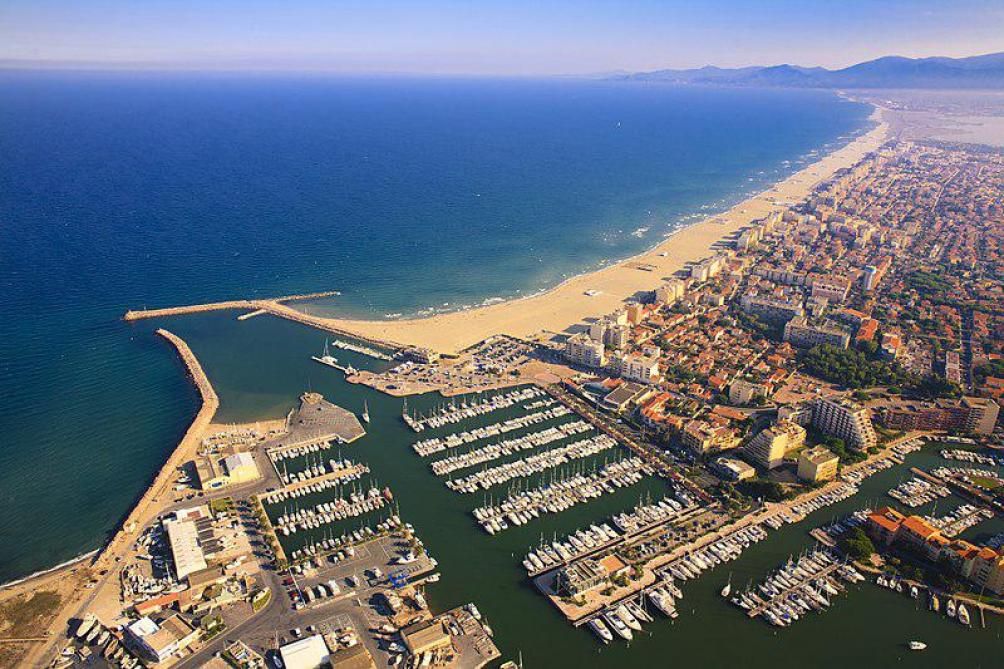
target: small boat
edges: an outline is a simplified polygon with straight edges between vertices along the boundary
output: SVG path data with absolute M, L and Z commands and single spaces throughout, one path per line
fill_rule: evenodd
M 613 634 L 603 621 L 601 618 L 595 618 L 590 620 L 588 624 L 593 631 L 604 643 L 608 643 L 613 640 Z
M 927 644 L 923 642 L 919 641 L 911 641 L 907 644 L 910 650 L 917 651 L 921 651 L 927 648 Z
M 362 414 L 362 418 L 365 423 L 370 423 L 370 415 L 369 415 L 367 402 L 364 399 L 364 406 Z
M 959 622 L 966 626 L 970 626 L 970 616 L 968 610 L 964 604 L 959 604 L 957 608 L 957 618 Z
M 955 617 L 956 613 L 956 605 L 953 599 L 949 599 L 946 605 L 946 614 L 950 617 Z
M 76 630 L 75 635 L 78 639 L 84 639 L 96 622 L 96 617 L 92 614 L 86 614 Z
M 328 342 L 326 339 L 325 342 L 322 356 L 311 356 L 311 359 L 315 361 L 330 367 L 338 368 L 338 360 L 330 354 Z
M 727 598 L 731 592 L 731 580 L 729 580 L 721 590 L 720 593 L 723 598 Z

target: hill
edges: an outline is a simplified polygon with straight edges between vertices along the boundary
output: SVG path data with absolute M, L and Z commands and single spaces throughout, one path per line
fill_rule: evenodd
M 721 68 L 710 66 L 694 69 L 657 71 L 619 75 L 611 78 L 644 81 L 663 81 L 683 84 L 745 86 L 828 88 L 912 88 L 935 89 L 1004 89 L 1004 52 L 963 58 L 932 57 L 926 58 L 884 57 L 835 70 L 818 67 L 802 67 L 789 64 L 735 68 Z

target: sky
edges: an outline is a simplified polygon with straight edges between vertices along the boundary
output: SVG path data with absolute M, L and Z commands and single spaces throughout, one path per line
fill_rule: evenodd
M 1004 0 L 620 0 L 425 0 L 0 0 L 0 61 L 6 65 L 35 64 L 200 69 L 326 70 L 349 73 L 388 73 L 498 75 L 580 74 L 696 67 L 711 64 L 727 67 L 787 63 L 810 66 L 841 67 L 884 55 L 923 56 L 967 56 L 1004 50 Z

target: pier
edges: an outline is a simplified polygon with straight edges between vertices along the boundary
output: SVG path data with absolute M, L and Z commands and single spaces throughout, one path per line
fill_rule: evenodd
M 245 309 L 264 311 L 270 311 L 264 306 L 271 303 L 282 304 L 286 302 L 319 299 L 339 295 L 340 291 L 325 291 L 312 293 L 285 296 L 274 298 L 258 300 L 241 299 L 217 302 L 152 309 L 129 310 L 123 315 L 123 320 L 129 321 L 222 310 Z
M 810 585 L 814 581 L 829 576 L 843 567 L 843 563 L 834 561 L 819 571 L 809 574 L 803 578 L 799 579 L 793 579 L 794 585 L 788 587 L 772 597 L 764 600 L 747 610 L 748 617 L 753 618 L 761 615 L 767 610 L 779 602 L 786 601 L 789 595 L 796 593 L 804 589 L 806 585 Z
M 965 483 L 955 478 L 942 479 L 916 467 L 912 467 L 910 471 L 917 476 L 934 484 L 947 485 L 964 499 L 977 504 L 991 508 L 998 513 L 1004 513 L 1004 504 L 988 494 L 974 486 Z

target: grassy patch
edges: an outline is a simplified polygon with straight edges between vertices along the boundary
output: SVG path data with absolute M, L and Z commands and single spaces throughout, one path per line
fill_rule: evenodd
M 252 606 L 253 612 L 257 613 L 267 606 L 271 599 L 271 589 L 266 589 L 259 595 L 252 599 Z
M 6 638 L 18 638 L 39 636 L 41 631 L 55 613 L 61 601 L 61 596 L 54 591 L 40 591 L 29 595 L 23 595 L 6 602 L 0 606 L 0 635 Z
M 971 479 L 974 485 L 975 485 L 988 490 L 994 490 L 1001 487 L 997 480 L 991 478 L 975 476 Z

